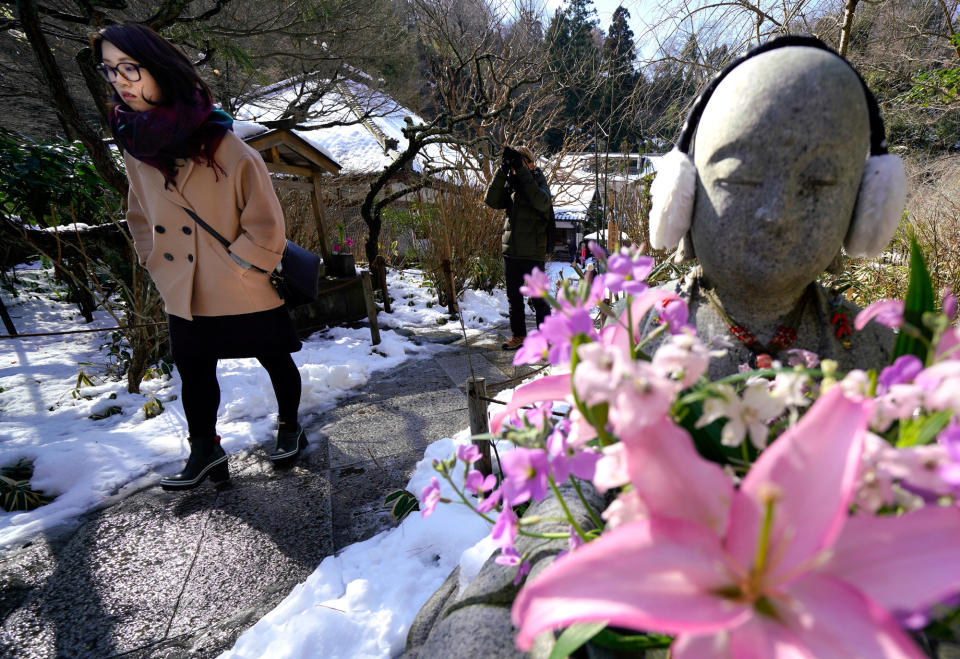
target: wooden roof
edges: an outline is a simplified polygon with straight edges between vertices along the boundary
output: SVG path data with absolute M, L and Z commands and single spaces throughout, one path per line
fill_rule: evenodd
M 278 128 L 247 138 L 245 142 L 260 152 L 270 172 L 275 173 L 309 177 L 326 172 L 337 175 L 341 168 L 339 164 L 306 140 L 286 128 Z

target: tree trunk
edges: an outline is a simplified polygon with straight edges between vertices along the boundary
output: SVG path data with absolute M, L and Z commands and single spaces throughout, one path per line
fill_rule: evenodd
M 62 123 L 71 127 L 86 148 L 97 170 L 109 184 L 125 196 L 127 189 L 127 182 L 124 175 L 116 165 L 107 144 L 81 118 L 69 93 L 66 82 L 42 31 L 36 4 L 33 0 L 16 0 L 16 5 L 22 29 L 31 45 L 43 78 L 46 83 L 54 102 L 56 112 Z
M 838 52 L 841 56 L 846 57 L 849 46 L 850 36 L 855 10 L 859 0 L 847 0 L 845 5 L 843 23 L 841 29 L 840 42 Z

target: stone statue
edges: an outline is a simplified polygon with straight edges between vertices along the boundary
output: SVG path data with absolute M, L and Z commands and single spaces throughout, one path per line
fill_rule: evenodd
M 872 96 L 850 64 L 815 39 L 787 36 L 758 49 L 726 69 L 696 103 L 676 149 L 663 158 L 653 190 L 650 243 L 657 249 L 672 248 L 682 240 L 679 252 L 697 256 L 700 265 L 675 287 L 688 299 L 692 320 L 701 338 L 729 337 L 727 356 L 711 363 L 711 378 L 736 372 L 741 364 L 764 367 L 775 359 L 787 363 L 788 349 L 801 348 L 838 361 L 842 370 L 886 365 L 891 354 L 893 334 L 885 328 L 872 323 L 862 332 L 852 331 L 857 308 L 814 282 L 842 252 L 873 256 L 886 246 L 901 217 L 906 181 L 899 157 L 887 155 L 882 124 Z

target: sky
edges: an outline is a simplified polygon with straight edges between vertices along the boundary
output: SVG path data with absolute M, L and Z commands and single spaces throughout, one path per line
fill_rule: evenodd
M 635 37 L 638 41 L 639 57 L 643 58 L 652 56 L 654 48 L 648 37 L 650 25 L 655 24 L 660 10 L 659 3 L 641 0 L 593 0 L 600 28 L 605 35 L 609 28 L 614 12 L 618 6 L 623 5 L 630 13 L 629 23 Z M 566 0 L 544 0 L 544 12 L 548 17 L 553 15 L 557 8 L 562 8 L 566 6 Z

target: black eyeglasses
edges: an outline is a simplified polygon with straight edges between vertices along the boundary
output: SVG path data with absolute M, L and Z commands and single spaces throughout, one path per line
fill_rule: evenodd
M 141 65 L 129 62 L 123 62 L 114 67 L 102 62 L 96 67 L 101 76 L 108 82 L 112 83 L 116 81 L 119 75 L 131 82 L 135 82 L 141 80 Z

